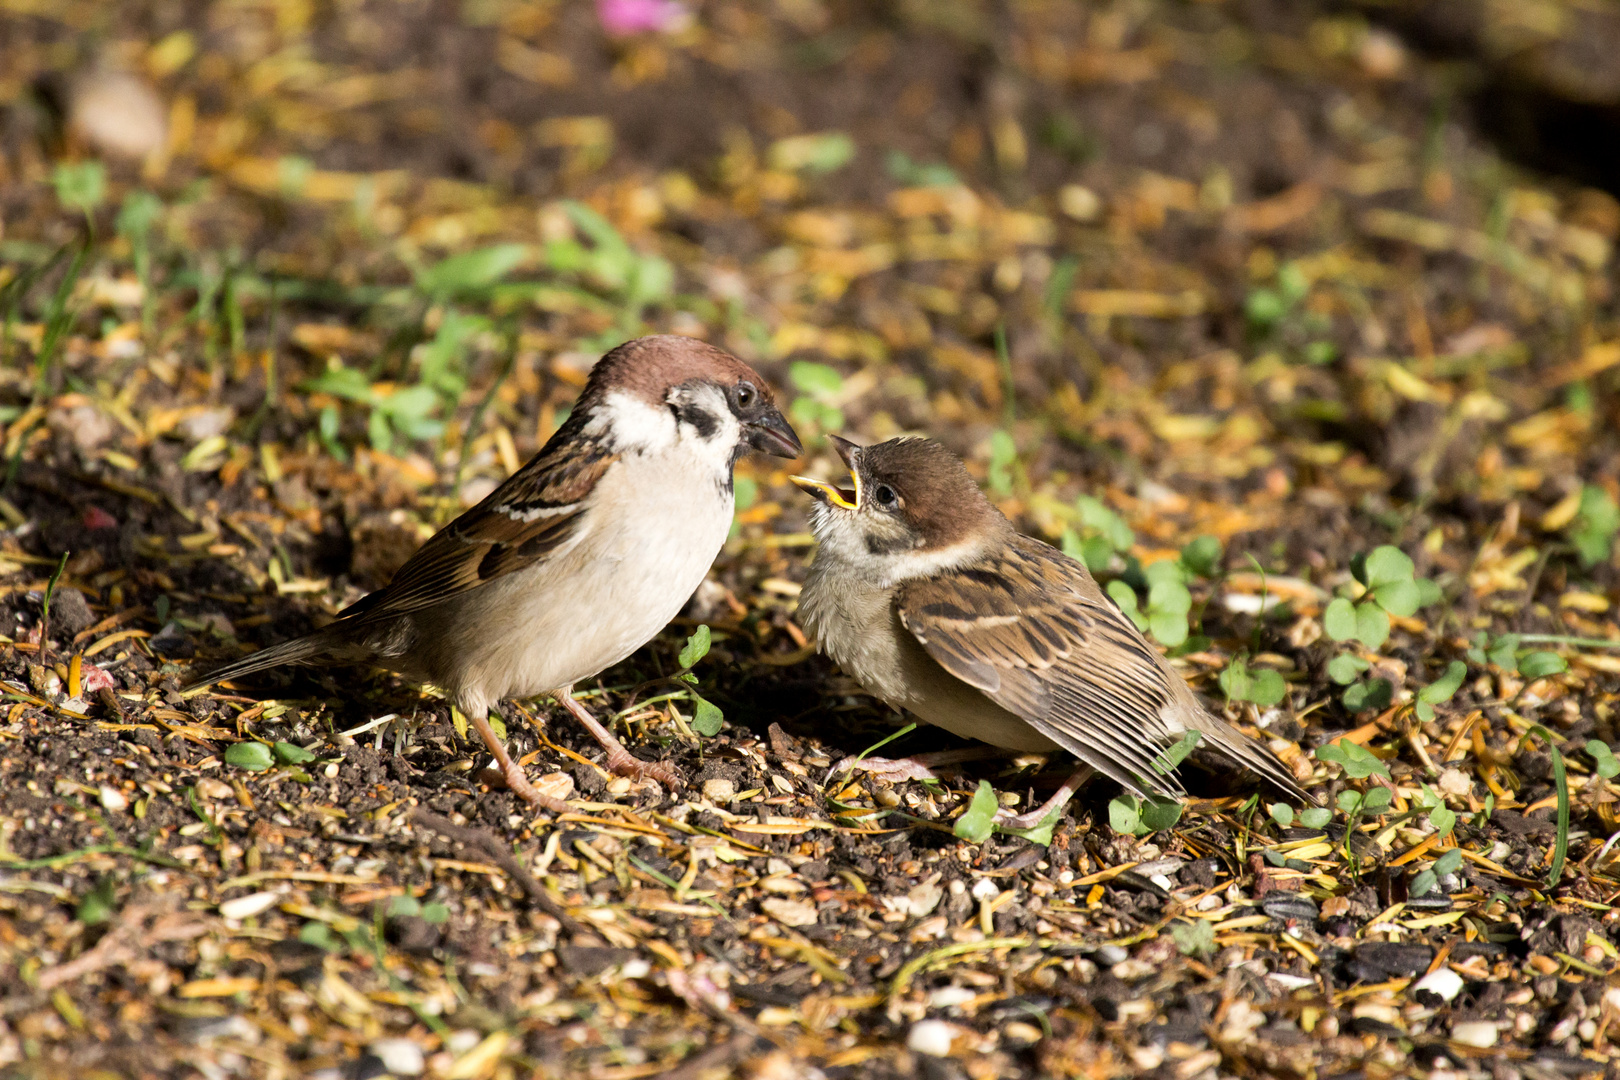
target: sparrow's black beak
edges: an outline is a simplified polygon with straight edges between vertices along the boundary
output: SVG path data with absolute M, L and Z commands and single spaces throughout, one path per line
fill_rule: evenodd
M 775 456 L 797 458 L 802 454 L 802 445 L 794 430 L 777 408 L 767 408 L 757 419 L 745 423 L 746 441 L 755 450 Z

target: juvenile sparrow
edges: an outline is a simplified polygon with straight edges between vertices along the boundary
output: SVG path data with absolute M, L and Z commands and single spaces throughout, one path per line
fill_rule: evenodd
M 1068 750 L 1087 767 L 1074 774 L 1047 805 L 1005 822 L 1022 828 L 1036 825 L 1067 800 L 1092 769 L 1136 792 L 1180 796 L 1184 791 L 1173 773 L 1154 762 L 1159 753 L 1191 730 L 1231 762 L 1255 771 L 1298 800 L 1315 803 L 1273 754 L 1205 709 L 1179 675 L 1100 589 L 1084 566 L 1044 543 L 1019 533 L 982 493 L 959 459 L 932 439 L 902 438 L 863 448 L 833 436 L 834 445 L 852 473 L 853 491 L 802 476 L 793 481 L 817 500 L 811 523 L 819 545 L 798 603 L 802 624 L 841 667 L 883 701 L 954 733 L 1018 752 Z
M 511 788 L 531 804 L 556 809 L 562 804 L 535 791 L 498 741 L 486 717 L 496 701 L 551 693 L 607 749 L 610 770 L 680 784 L 670 769 L 635 758 L 571 696 L 571 685 L 625 659 L 673 619 L 700 584 L 726 538 L 733 518 L 733 463 L 749 448 L 788 458 L 800 454 L 800 440 L 774 404 L 771 390 L 751 367 L 715 347 L 681 336 L 656 336 L 630 341 L 600 358 L 569 416 L 538 454 L 486 498 L 428 540 L 382 589 L 346 608 L 328 627 L 226 664 L 189 685 L 207 685 L 283 664 L 373 664 L 440 687 L 474 724 Z

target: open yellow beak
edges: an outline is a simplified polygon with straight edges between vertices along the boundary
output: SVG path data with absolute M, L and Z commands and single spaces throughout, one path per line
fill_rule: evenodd
M 851 477 L 854 486 L 853 490 L 842 489 L 831 483 L 803 476 L 791 476 L 791 481 L 813 498 L 845 510 L 857 510 L 859 503 L 859 475 L 852 470 Z
M 789 479 L 812 497 L 833 506 L 852 511 L 858 509 L 860 498 L 860 482 L 857 467 L 857 458 L 861 448 L 852 442 L 830 433 L 827 439 L 849 469 L 853 490 L 842 489 L 830 483 L 802 476 L 794 476 Z

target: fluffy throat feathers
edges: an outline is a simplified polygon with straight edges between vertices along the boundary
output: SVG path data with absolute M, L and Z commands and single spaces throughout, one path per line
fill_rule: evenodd
M 930 577 L 973 564 L 983 557 L 989 542 L 984 536 L 974 536 L 937 547 L 925 547 L 923 539 L 914 533 L 868 528 L 879 523 L 863 520 L 863 516 L 819 502 L 811 511 L 812 530 L 821 549 L 816 558 L 859 573 L 862 578 L 880 588 L 893 588 L 906 582 Z

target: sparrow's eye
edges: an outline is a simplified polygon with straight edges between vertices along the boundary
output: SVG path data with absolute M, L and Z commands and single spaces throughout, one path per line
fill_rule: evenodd
M 878 508 L 884 510 L 895 510 L 899 504 L 899 497 L 892 487 L 885 484 L 880 484 L 873 489 L 872 494 L 873 501 Z
M 744 382 L 737 385 L 734 394 L 735 400 L 738 408 L 746 408 L 754 404 L 757 397 L 757 391 L 750 383 Z

